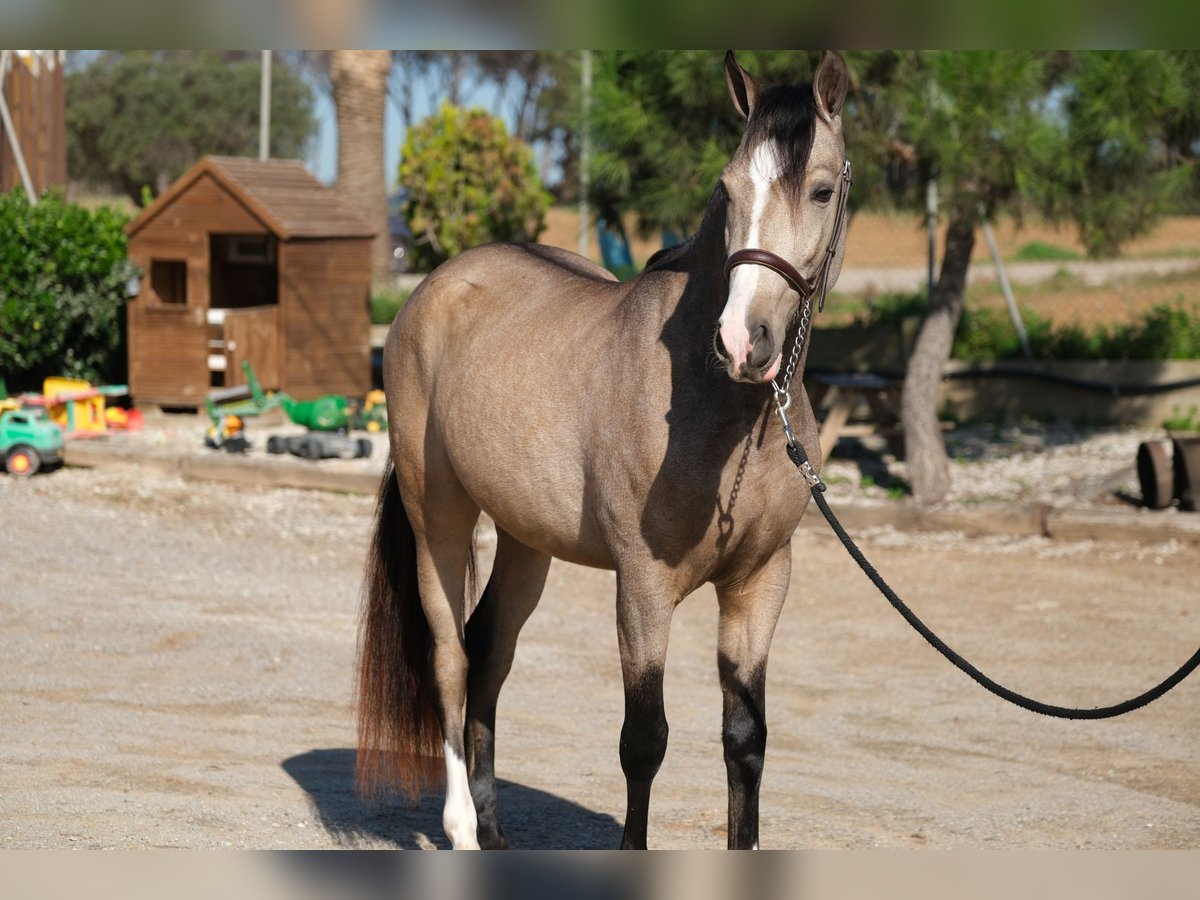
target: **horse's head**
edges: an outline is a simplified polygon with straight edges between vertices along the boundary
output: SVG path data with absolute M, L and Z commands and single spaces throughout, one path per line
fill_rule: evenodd
M 822 292 L 838 278 L 844 253 L 844 197 L 849 187 L 849 171 L 845 164 L 841 112 L 848 85 L 846 65 L 837 53 L 826 53 L 816 70 L 812 86 L 760 86 L 737 62 L 731 51 L 725 61 L 726 82 L 734 105 L 748 123 L 741 145 L 721 176 L 726 198 L 726 240 L 728 295 L 714 338 L 715 348 L 733 380 L 756 383 L 773 380 L 781 369 L 786 328 L 806 297 Z

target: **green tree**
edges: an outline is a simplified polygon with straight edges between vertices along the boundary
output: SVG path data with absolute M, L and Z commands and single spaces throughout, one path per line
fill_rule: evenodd
M 124 355 L 119 352 L 126 283 L 136 270 L 126 259 L 125 217 L 105 207 L 92 212 L 65 202 L 60 193 L 46 193 L 33 208 L 22 190 L 0 195 L 0 263 L 0 373 L 5 376 L 10 389 L 38 389 L 47 375 L 64 375 L 98 381 L 120 380 L 124 373 Z
M 251 155 L 257 153 L 260 70 L 257 54 L 224 56 L 206 51 L 167 53 L 104 53 L 87 66 L 68 73 L 66 89 L 69 168 L 73 179 L 112 186 L 139 203 L 144 185 L 156 196 L 204 154 Z M 298 158 L 315 131 L 311 88 L 287 62 L 272 67 L 271 155 Z
M 1172 137 L 1183 146 L 1177 148 L 1189 153 L 1200 132 L 1186 120 L 1195 101 L 1188 90 L 1188 61 L 1195 70 L 1195 57 L 1143 50 L 1107 52 L 1098 51 L 1075 53 L 1058 89 L 1063 100 L 1065 146 L 1047 159 L 1045 208 L 1054 216 L 1075 219 L 1082 242 L 1092 257 L 1114 256 L 1126 240 L 1145 234 L 1187 192 L 1192 171 L 1169 158 Z M 1193 70 L 1191 89 L 1198 87 Z
M 635 212 L 645 235 L 664 228 L 688 235 L 697 227 L 712 189 L 742 136 L 742 122 L 730 108 L 723 72 L 723 54 L 706 51 L 658 51 L 599 51 L 593 54 L 594 85 L 589 122 L 592 142 L 591 199 L 599 215 L 614 222 L 625 212 Z M 763 82 L 797 82 L 809 77 L 819 55 L 776 52 L 739 52 L 739 60 Z
M 1023 196 L 1040 176 L 1036 160 L 1052 155 L 1045 147 L 1056 144 L 1060 131 L 1042 114 L 1038 104 L 1046 95 L 1046 57 L 1030 52 L 953 52 L 909 54 L 899 60 L 880 96 L 896 108 L 899 124 L 892 136 L 896 148 L 904 147 L 918 171 L 937 175 L 947 230 L 940 274 L 908 362 L 901 407 L 908 469 L 914 497 L 920 502 L 937 502 L 949 489 L 949 465 L 937 413 L 943 371 L 962 312 L 967 277 L 977 226 L 1003 212 L 1021 212 Z
M 551 198 L 542 186 L 528 146 L 511 138 L 502 122 L 481 109 L 464 110 L 444 103 L 439 112 L 409 129 L 403 146 L 399 177 L 408 194 L 406 215 L 415 240 L 414 255 L 418 268 L 431 267 L 470 247 L 493 241 L 534 241 L 544 228 L 544 220 Z
M 1018 219 L 1029 209 L 1075 222 L 1091 253 L 1111 252 L 1124 241 L 1148 229 L 1163 212 L 1173 187 L 1184 183 L 1185 169 L 1167 157 L 1166 128 L 1185 99 L 1178 62 L 1167 54 L 1150 52 L 1053 54 L 1029 52 L 938 51 L 862 57 L 856 61 L 881 78 L 860 93 L 859 115 L 846 125 L 894 161 L 893 170 L 910 173 L 896 184 L 900 198 L 911 200 L 926 178 L 937 177 L 947 232 L 940 274 L 909 360 L 902 401 L 906 456 L 914 497 L 920 502 L 938 502 L 949 490 L 949 464 L 937 414 L 941 379 L 963 308 L 965 286 L 977 227 L 1003 213 Z

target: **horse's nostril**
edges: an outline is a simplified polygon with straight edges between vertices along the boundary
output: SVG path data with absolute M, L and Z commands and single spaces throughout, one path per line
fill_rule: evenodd
M 749 365 L 755 368 L 763 368 L 775 356 L 774 343 L 770 332 L 765 324 L 759 324 L 754 330 L 752 337 L 752 348 L 747 361 Z

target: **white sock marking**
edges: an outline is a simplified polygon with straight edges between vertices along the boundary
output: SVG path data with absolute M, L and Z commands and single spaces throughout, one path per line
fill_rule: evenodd
M 443 815 L 443 827 L 454 849 L 479 849 L 477 838 L 477 815 L 470 792 L 467 770 L 464 761 L 457 755 L 448 742 L 444 742 L 444 753 L 446 768 L 446 788 Z

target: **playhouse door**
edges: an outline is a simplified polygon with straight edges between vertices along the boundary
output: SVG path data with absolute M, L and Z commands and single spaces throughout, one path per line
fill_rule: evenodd
M 243 370 L 243 361 L 249 362 L 261 386 L 267 390 L 278 389 L 281 385 L 278 345 L 279 336 L 278 321 L 278 306 L 262 306 L 242 309 L 230 309 L 225 311 L 224 326 L 226 359 L 225 382 L 227 386 L 244 384 L 246 380 Z

